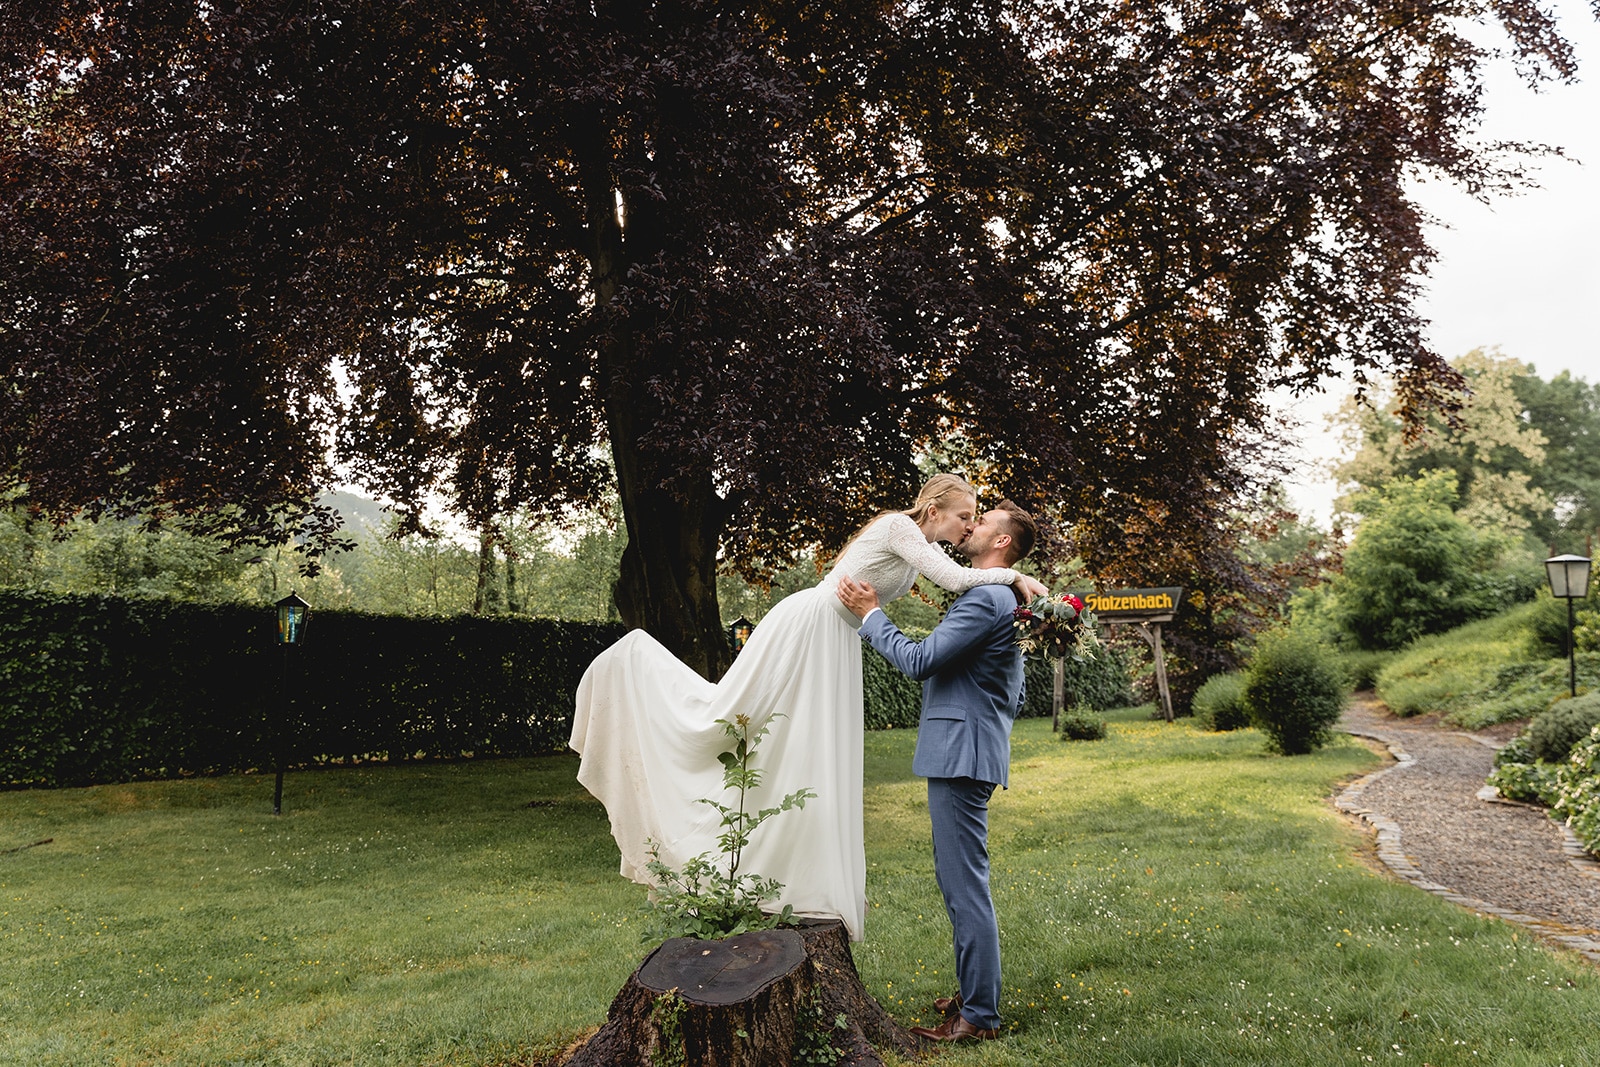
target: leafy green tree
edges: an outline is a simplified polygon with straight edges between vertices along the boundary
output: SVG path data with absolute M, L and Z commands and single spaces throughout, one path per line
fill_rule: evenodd
M 1547 515 L 1534 520 L 1533 532 L 1543 545 L 1565 543 L 1567 550 L 1575 550 L 1586 536 L 1600 526 L 1600 386 L 1574 377 L 1564 370 L 1548 381 L 1531 374 L 1516 377 L 1513 386 L 1524 410 L 1527 424 L 1545 436 L 1544 462 L 1530 471 L 1532 484 L 1550 498 L 1554 506 Z
M 1343 571 L 1331 582 L 1332 615 L 1363 649 L 1394 649 L 1424 634 L 1442 631 L 1499 610 L 1501 590 L 1484 575 L 1492 562 L 1499 543 L 1481 538 L 1452 508 L 1457 499 L 1454 471 L 1438 470 L 1412 478 L 1399 478 L 1355 496 L 1351 502 L 1364 517 L 1344 558 Z
M 1536 381 L 1528 364 L 1502 356 L 1496 349 L 1475 349 L 1452 362 L 1464 381 L 1459 406 L 1450 422 L 1436 415 L 1428 418 L 1415 436 L 1408 436 L 1394 405 L 1349 398 L 1335 417 L 1350 455 L 1333 469 L 1348 491 L 1338 505 L 1350 511 L 1351 494 L 1380 487 L 1397 478 L 1414 478 L 1428 471 L 1452 471 L 1459 496 L 1458 514 L 1475 529 L 1513 536 L 1547 525 L 1554 501 L 1541 487 L 1539 473 L 1546 460 L 1547 434 L 1530 415 L 1521 395 L 1526 382 Z
M 628 532 L 615 593 L 621 612 L 710 676 L 727 663 L 715 579 L 720 565 L 771 575 L 805 547 L 835 548 L 872 510 L 911 498 L 918 452 L 958 430 L 970 434 L 995 486 L 1035 510 L 1069 519 L 1089 569 L 1154 569 L 1181 542 L 1201 543 L 1253 487 L 1276 385 L 1308 386 L 1344 368 L 1397 374 L 1404 406 L 1418 415 L 1451 374 L 1425 345 L 1414 302 L 1429 249 L 1413 193 L 1417 174 L 1496 191 L 1519 182 L 1523 156 L 1474 137 L 1486 50 L 1458 29 L 1472 20 L 1499 28 L 1528 79 L 1573 76 L 1572 50 L 1535 0 L 1252 5 L 939 0 L 929 2 L 344 0 L 33 0 L 0 20 L 0 490 L 24 485 L 32 503 L 62 516 L 86 507 L 189 519 L 250 542 L 299 537 L 315 553 L 337 535 L 315 498 L 338 460 L 414 518 L 430 491 L 443 489 L 475 530 L 523 506 L 554 516 L 617 492 Z

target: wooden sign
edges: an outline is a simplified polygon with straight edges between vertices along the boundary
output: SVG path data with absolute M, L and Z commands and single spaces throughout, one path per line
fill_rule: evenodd
M 1181 602 L 1184 591 L 1182 587 L 1111 590 L 1093 593 L 1085 598 L 1086 606 L 1108 625 L 1132 625 L 1151 648 L 1156 682 L 1163 716 L 1169 722 L 1173 721 L 1174 713 L 1165 667 L 1162 631 L 1162 623 L 1172 621 Z
M 1170 616 L 1175 614 L 1183 596 L 1183 588 L 1179 587 L 1111 590 L 1091 593 L 1084 598 L 1088 608 L 1100 617 L 1112 622 L 1119 616 Z

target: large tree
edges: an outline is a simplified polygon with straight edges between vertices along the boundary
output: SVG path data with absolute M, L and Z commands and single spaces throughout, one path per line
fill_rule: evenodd
M 1483 50 L 1464 35 L 1467 22 L 1499 23 L 1529 78 L 1572 76 L 1570 50 L 1533 0 L 1196 2 L 553 0 L 0 0 L 0 489 L 18 485 L 41 512 L 144 510 L 268 539 L 298 525 L 334 462 L 412 511 L 439 486 L 479 525 L 519 505 L 554 515 L 618 489 L 630 539 L 615 596 L 621 611 L 709 674 L 726 662 L 713 581 L 719 564 L 761 572 L 804 544 L 835 545 L 873 509 L 909 498 L 918 454 L 952 440 L 994 487 L 1067 519 L 1097 566 L 1157 559 L 1175 539 L 1203 537 L 1258 475 L 1255 459 L 1272 432 L 1263 394 L 1281 383 L 1308 388 L 1338 367 L 1393 373 L 1409 411 L 1452 375 L 1422 342 L 1414 297 L 1429 254 L 1408 182 L 1433 175 L 1486 193 L 1518 182 L 1521 155 L 1474 141 Z

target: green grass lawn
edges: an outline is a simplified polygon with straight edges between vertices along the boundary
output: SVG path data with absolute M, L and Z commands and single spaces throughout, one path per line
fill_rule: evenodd
M 0 855 L 0 1064 L 537 1064 L 602 1019 L 610 998 L 646 950 L 637 940 L 642 891 L 620 880 L 603 810 L 576 785 L 572 758 L 440 766 L 333 770 L 290 775 L 283 818 L 270 816 L 271 778 L 251 777 L 0 794 L 0 850 L 52 836 L 52 844 Z M 1369 750 L 1346 740 L 1307 758 L 1267 757 L 1254 731 L 1212 735 L 1124 713 L 1105 742 L 1061 744 L 1040 720 L 1018 725 L 1011 787 L 992 802 L 992 843 L 1006 973 L 1007 1039 L 943 1055 L 948 1064 L 1364 1064 L 1600 1064 L 1592 1023 L 1600 1014 L 1600 980 L 1581 961 L 1372 871 L 1361 858 L 1367 839 L 1333 812 L 1326 799 L 1338 782 L 1378 765 Z M 949 935 L 931 873 L 923 784 L 908 773 L 913 734 L 892 730 L 867 736 L 868 940 L 855 949 L 864 980 L 905 1022 L 930 1021 L 930 998 L 951 991 Z

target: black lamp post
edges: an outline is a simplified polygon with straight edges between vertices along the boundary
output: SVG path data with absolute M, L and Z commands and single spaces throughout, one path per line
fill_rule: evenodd
M 747 618 L 740 616 L 729 625 L 727 630 L 733 654 L 736 658 L 749 638 L 754 626 Z
M 283 694 L 287 712 L 278 720 L 275 742 L 276 773 L 272 813 L 281 815 L 285 755 L 284 750 L 285 729 L 283 720 L 293 708 L 295 692 L 291 687 L 291 662 L 293 651 L 302 641 L 309 614 L 309 604 L 292 592 L 276 603 L 278 616 L 277 635 L 279 645 L 283 648 Z
M 1569 688 L 1571 696 L 1576 696 L 1574 628 L 1574 615 L 1573 600 L 1587 597 L 1591 563 L 1591 558 L 1569 554 L 1551 557 L 1545 561 L 1548 580 L 1553 596 L 1566 599 L 1567 607 L 1569 662 Z

